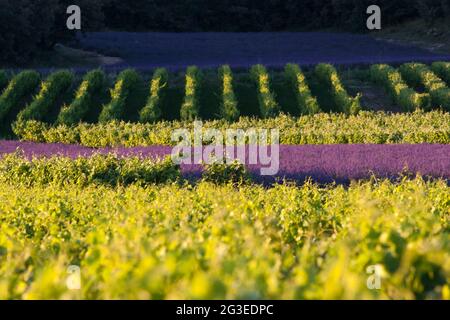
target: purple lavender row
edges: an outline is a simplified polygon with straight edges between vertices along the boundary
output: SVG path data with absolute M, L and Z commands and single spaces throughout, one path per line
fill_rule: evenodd
M 255 180 L 265 183 L 270 183 L 283 178 L 300 181 L 310 178 L 321 183 L 335 182 L 340 183 L 347 183 L 351 180 L 368 179 L 372 174 L 380 178 L 395 178 L 401 174 L 406 173 L 450 180 L 450 145 L 428 144 L 378 145 L 360 144 L 352 145 L 281 145 L 279 155 L 279 172 L 274 176 L 261 176 L 260 171 L 261 167 L 267 167 L 260 164 L 251 164 L 247 166 Z M 26 157 L 48 157 L 58 155 L 75 158 L 80 156 L 84 157 L 99 153 L 104 154 L 113 153 L 119 156 L 136 156 L 156 158 L 161 158 L 171 154 L 172 146 L 157 146 L 126 148 L 106 148 L 96 149 L 76 145 L 54 144 L 47 144 L 13 141 L 0 141 L 0 155 L 14 152 L 18 149 L 22 150 Z M 191 165 L 183 164 L 181 168 L 184 176 L 197 177 L 201 175 L 202 165 Z M 246 165 L 249 161 L 247 145 L 246 154 Z

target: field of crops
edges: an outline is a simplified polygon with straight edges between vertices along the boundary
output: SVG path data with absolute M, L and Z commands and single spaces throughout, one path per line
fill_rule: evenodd
M 181 299 L 188 298 L 293 299 L 330 298 L 449 299 L 449 187 L 442 181 L 426 182 L 419 178 L 395 183 L 387 181 L 356 183 L 348 187 L 321 187 L 308 183 L 300 187 L 284 185 L 269 189 L 253 185 L 247 187 L 219 186 L 204 182 L 194 187 L 169 184 L 145 187 L 134 186 L 114 188 L 99 186 L 78 187 L 3 185 L 0 191 L 0 298 L 5 299 Z M 71 291 L 66 288 L 67 265 L 81 265 L 82 290 Z M 371 265 L 382 265 L 382 286 L 380 290 L 369 290 L 366 285 L 368 274 L 365 269 Z
M 450 62 L 435 62 L 431 64 L 407 63 L 397 67 L 381 64 L 347 70 L 326 63 L 304 69 L 293 63 L 276 70 L 260 64 L 243 71 L 224 65 L 215 70 L 191 66 L 179 73 L 161 67 L 145 73 L 127 69 L 117 74 L 94 70 L 82 75 L 64 70 L 43 75 L 34 71 L 0 72 L 0 285 L 0 299 L 426 299 L 450 299 Z M 271 157 L 277 156 L 277 174 L 261 175 L 262 161 L 251 164 L 252 140 L 247 136 L 234 147 L 246 154 L 245 162 L 176 164 L 169 156 L 179 141 L 172 139 L 177 128 L 194 133 L 201 119 L 200 135 L 212 129 L 223 139 L 227 130 L 276 129 L 279 133 L 279 146 L 273 135 Z M 69 265 L 80 269 L 81 287 L 73 291 L 67 284 Z M 374 289 L 367 283 L 376 268 L 381 285 Z M 211 137 L 196 144 L 202 154 L 212 143 Z M 195 134 L 186 140 L 195 142 Z
M 100 127 L 113 121 L 125 121 L 139 123 L 154 123 L 162 120 L 171 121 L 175 120 L 190 121 L 195 119 L 236 121 L 242 116 L 266 119 L 275 117 L 282 113 L 297 117 L 331 112 L 357 116 L 361 110 L 373 110 L 373 106 L 352 82 L 360 81 L 359 87 L 381 88 L 382 95 L 388 96 L 395 108 L 408 112 L 419 110 L 450 110 L 450 92 L 449 85 L 450 63 L 437 62 L 430 65 L 409 63 L 395 69 L 387 65 L 374 65 L 368 69 L 348 72 L 344 76 L 330 64 L 320 64 L 308 71 L 302 71 L 298 65 L 288 64 L 283 71 L 268 71 L 263 65 L 255 65 L 247 72 L 234 72 L 229 66 L 223 66 L 217 70 L 202 70 L 194 66 L 179 74 L 170 73 L 164 68 L 156 69 L 153 74 L 140 74 L 130 68 L 115 76 L 96 69 L 79 78 L 69 71 L 57 71 L 41 79 L 41 75 L 33 71 L 24 71 L 13 76 L 5 72 L 0 72 L 0 86 L 4 89 L 0 97 L 0 124 L 3 135 L 10 136 L 14 133 L 20 138 L 25 137 L 40 123 L 27 126 L 28 121 L 35 121 L 65 128 L 75 126 L 80 123 L 98 123 Z

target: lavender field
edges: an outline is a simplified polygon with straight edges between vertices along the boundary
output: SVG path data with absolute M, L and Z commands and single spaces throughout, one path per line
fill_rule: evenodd
M 368 179 L 373 175 L 379 178 L 396 178 L 403 174 L 445 179 L 450 181 L 450 145 L 427 144 L 407 145 L 386 145 L 355 144 L 351 145 L 310 145 L 300 146 L 280 145 L 280 153 L 279 172 L 274 176 L 260 176 L 261 164 L 251 164 L 247 166 L 255 181 L 269 184 L 284 179 L 302 182 L 309 178 L 320 183 L 347 183 L 353 180 Z M 0 155 L 4 154 L 13 153 L 20 149 L 27 158 L 40 157 L 51 157 L 56 155 L 74 158 L 79 157 L 87 157 L 97 154 L 105 154 L 112 153 L 122 157 L 138 156 L 148 158 L 162 158 L 171 154 L 172 146 L 161 146 L 126 148 L 90 148 L 77 145 L 55 144 L 46 144 L 12 141 L 0 141 Z M 181 169 L 185 177 L 194 178 L 200 178 L 203 168 L 200 164 L 186 165 L 182 164 Z M 246 164 L 249 164 L 249 147 L 246 146 Z
M 79 37 L 77 45 L 82 49 L 101 53 L 105 55 L 122 58 L 123 62 L 106 68 L 111 69 L 119 69 L 127 67 L 132 67 L 141 70 L 148 70 L 157 67 L 165 67 L 169 69 L 180 69 L 190 65 L 196 65 L 203 68 L 216 67 L 224 64 L 228 64 L 233 67 L 248 67 L 254 64 L 263 64 L 269 67 L 281 67 L 288 63 L 297 63 L 301 65 L 311 65 L 324 62 L 343 65 L 382 63 L 399 63 L 409 61 L 420 61 L 427 62 L 439 60 L 450 60 L 450 55 L 438 55 L 416 47 L 400 45 L 378 40 L 366 35 L 361 35 L 341 33 L 309 32 L 297 33 L 293 32 L 225 33 L 159 33 L 151 32 L 141 33 L 119 32 L 91 32 Z
M 229 315 L 235 318 L 289 319 L 296 300 L 450 300 L 450 0 L 333 1 L 296 0 L 172 0 L 87 0 L 73 1 L 0 0 L 0 301 L 35 300 L 153 300 L 169 319 L 214 319 Z M 339 308 L 319 308 L 313 303 L 314 314 L 330 310 L 335 316 Z M 277 304 L 279 300 L 289 300 L 290 306 Z M 134 310 L 120 306 L 127 315 Z

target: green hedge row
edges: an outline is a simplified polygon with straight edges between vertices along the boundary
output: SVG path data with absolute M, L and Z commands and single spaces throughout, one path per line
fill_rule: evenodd
M 235 121 L 239 118 L 240 114 L 238 107 L 238 103 L 235 94 L 233 86 L 233 76 L 231 68 L 227 65 L 223 65 L 219 70 L 219 75 L 221 82 L 222 99 L 221 110 L 221 117 L 228 121 Z
M 91 184 L 104 184 L 112 186 L 136 184 L 141 185 L 146 185 L 159 183 L 172 182 L 178 180 L 180 176 L 180 171 L 178 166 L 172 163 L 171 159 L 167 158 L 163 160 L 154 160 L 135 157 L 120 157 L 111 154 L 107 155 L 96 154 L 91 157 L 80 157 L 75 159 L 57 156 L 49 158 L 34 158 L 30 160 L 17 153 L 3 156 L 0 160 L 0 183 L 21 184 L 28 186 L 52 184 L 61 185 L 70 185 L 72 184 L 84 186 Z
M 188 182 L 182 175 L 179 166 L 173 163 L 169 156 L 162 159 L 153 159 L 137 157 L 120 157 L 114 154 L 95 154 L 89 157 L 81 157 L 73 158 L 62 156 L 43 157 L 28 159 L 19 150 L 15 153 L 0 156 L 0 183 L 14 185 L 37 186 L 50 185 L 67 186 L 76 185 L 84 187 L 91 185 L 124 186 L 133 185 L 145 186 L 156 184 L 179 182 Z M 221 185 L 227 184 L 240 185 L 252 182 L 251 176 L 244 164 L 234 160 L 231 164 L 221 163 L 204 164 L 201 180 Z
M 280 107 L 276 101 L 274 94 L 271 90 L 270 85 L 270 78 L 268 72 L 264 66 L 259 64 L 252 67 L 250 71 L 252 79 L 256 83 L 257 89 L 257 93 L 260 111 L 262 118 L 274 117 L 280 113 Z
M 434 62 L 431 67 L 433 71 L 434 72 L 440 77 L 447 82 L 447 85 L 450 86 L 450 62 Z
M 184 100 L 181 107 L 180 112 L 180 118 L 183 120 L 194 120 L 200 117 L 200 94 L 202 79 L 203 75 L 199 68 L 195 66 L 191 66 L 187 68 L 185 79 L 185 93 Z
M 291 86 L 295 94 L 299 110 L 301 115 L 313 114 L 317 113 L 321 111 L 318 103 L 316 98 L 312 96 L 311 92 L 307 83 L 305 76 L 298 65 L 294 64 L 287 64 L 285 68 L 285 75 L 289 86 Z
M 150 90 L 146 90 L 141 76 L 135 71 L 130 69 L 122 72 L 117 78 L 114 88 L 110 90 L 111 98 L 110 102 L 97 110 L 104 102 L 106 87 L 106 75 L 98 69 L 87 74 L 76 92 L 74 100 L 68 105 L 64 105 L 57 116 L 56 124 L 72 125 L 82 121 L 92 121 L 97 120 L 101 123 L 107 123 L 114 120 L 149 122 L 153 123 L 161 119 L 163 114 L 162 105 L 170 107 L 174 113 L 178 113 L 178 107 L 183 93 L 177 88 L 168 88 L 168 72 L 163 69 L 156 69 L 150 84 Z M 280 110 L 268 72 L 262 65 L 255 65 L 250 70 L 252 81 L 256 86 L 257 94 L 249 98 L 242 93 L 234 80 L 234 76 L 229 66 L 219 67 L 219 83 L 217 88 L 215 82 L 210 88 L 201 71 L 194 66 L 188 68 L 185 75 L 184 98 L 179 114 L 181 120 L 192 120 L 200 117 L 202 104 L 207 104 L 206 108 L 217 108 L 221 111 L 207 110 L 212 118 L 218 115 L 229 121 L 236 121 L 247 105 L 239 105 L 238 96 L 247 104 L 258 103 L 259 111 L 253 109 L 250 114 L 258 113 L 264 118 L 276 116 Z M 388 65 L 373 65 L 370 70 L 372 80 L 383 85 L 398 104 L 406 111 L 412 111 L 418 109 L 429 109 L 432 100 L 435 105 L 447 107 L 449 103 L 449 92 L 444 82 L 437 77 L 431 78 L 427 75 L 434 74 L 428 70 L 425 78 L 430 94 L 416 92 L 403 81 L 401 74 Z M 290 109 L 298 108 L 301 115 L 313 114 L 322 111 L 315 96 L 313 96 L 303 73 L 297 64 L 288 64 L 280 80 L 283 87 L 283 100 Z M 24 121 L 31 119 L 49 121 L 44 117 L 60 99 L 62 91 L 72 83 L 73 75 L 65 70 L 52 75 L 42 84 L 41 91 L 30 104 L 20 114 Z M 345 90 L 334 67 L 326 64 L 316 66 L 316 76 L 321 85 L 321 90 L 328 90 L 334 105 L 339 106 L 338 113 L 355 114 L 360 109 L 359 96 L 352 98 Z M 31 71 L 27 71 L 15 77 L 0 97 L 0 122 L 13 109 L 23 107 L 25 98 L 33 92 L 40 75 Z M 435 63 L 433 67 L 440 74 L 444 74 L 447 63 Z M 418 82 L 424 79 L 415 77 L 413 81 Z M 170 89 L 174 97 L 166 96 Z M 202 92 L 206 88 L 215 92 Z M 217 101 L 211 98 L 220 96 Z M 97 97 L 101 92 L 102 100 Z
M 63 106 L 60 112 L 57 120 L 57 124 L 73 125 L 85 119 L 87 113 L 99 103 L 99 97 L 106 86 L 106 77 L 103 71 L 99 70 L 94 70 L 85 75 L 82 82 L 77 91 L 74 99 L 70 105 Z
M 370 69 L 371 80 L 376 83 L 384 87 L 398 105 L 405 111 L 413 111 L 419 109 L 428 109 L 430 104 L 430 96 L 426 93 L 418 93 L 408 86 L 403 79 L 401 74 L 391 66 L 383 64 L 376 65 L 372 65 Z
M 207 121 L 203 122 L 203 129 L 212 128 L 221 130 L 225 133 L 226 129 L 232 128 L 245 130 L 251 128 L 276 128 L 280 130 L 280 144 L 335 144 L 368 143 L 378 144 L 389 143 L 437 143 L 446 144 L 450 143 L 450 112 L 432 111 L 428 112 L 418 111 L 412 113 L 396 114 L 377 112 L 361 111 L 358 115 L 348 116 L 344 114 L 332 114 L 326 113 L 297 117 L 282 115 L 274 118 L 262 119 L 243 117 L 233 123 L 223 120 Z M 153 124 L 118 122 L 112 122 L 104 124 L 91 124 L 81 123 L 75 126 L 68 126 L 62 125 L 54 127 L 42 122 L 29 121 L 27 122 L 17 122 L 14 126 L 14 132 L 20 139 L 38 142 L 56 142 L 81 144 L 92 147 L 122 146 L 175 145 L 171 138 L 173 130 L 181 128 L 193 129 L 193 121 L 163 121 Z
M 429 92 L 433 106 L 438 107 L 442 107 L 445 109 L 450 111 L 450 89 L 445 83 L 445 82 L 429 69 L 429 67 L 423 64 L 417 63 L 408 63 L 403 65 L 399 68 L 404 78 L 412 84 L 417 87 L 424 86 L 425 90 Z
M 126 112 L 135 109 L 141 108 L 140 102 L 142 101 L 144 83 L 142 77 L 134 70 L 128 69 L 123 71 L 118 76 L 114 88 L 110 90 L 111 101 L 103 107 L 99 117 L 99 123 L 105 123 L 114 120 L 123 119 Z
M 361 110 L 360 99 L 360 94 L 356 97 L 350 97 L 342 84 L 336 69 L 332 65 L 328 64 L 318 64 L 315 69 L 315 72 L 320 81 L 325 82 L 331 91 L 335 103 L 340 109 L 340 111 L 346 114 L 357 114 Z
M 41 85 L 40 91 L 33 101 L 20 112 L 17 118 L 22 121 L 31 120 L 43 120 L 48 113 L 62 95 L 65 94 L 72 84 L 74 77 L 73 73 L 66 71 L 59 71 L 50 75 Z
M 140 122 L 154 122 L 160 120 L 162 115 L 162 111 L 161 106 L 162 100 L 165 94 L 165 90 L 168 84 L 168 74 L 166 69 L 162 68 L 158 68 L 154 73 L 151 81 L 150 88 L 150 92 L 149 97 L 145 106 L 140 112 Z
M 33 71 L 23 71 L 14 77 L 3 92 L 0 97 L 0 122 L 2 122 L 7 115 L 14 109 L 18 109 L 25 98 L 29 95 L 36 89 L 38 85 L 40 80 L 40 76 L 37 72 Z

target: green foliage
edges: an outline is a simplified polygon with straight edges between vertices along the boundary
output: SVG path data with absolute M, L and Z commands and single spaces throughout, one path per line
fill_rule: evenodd
M 285 68 L 285 74 L 286 80 L 289 86 L 291 86 L 295 94 L 300 114 L 305 115 L 319 113 L 320 109 L 316 98 L 312 96 L 311 92 L 307 83 L 304 75 L 299 66 L 295 64 L 287 64 Z
M 370 72 L 372 81 L 384 87 L 396 103 L 406 111 L 413 111 L 419 109 L 428 109 L 430 104 L 430 96 L 426 93 L 417 93 L 405 83 L 400 72 L 399 72 L 390 66 L 383 64 L 371 65 Z
M 231 123 L 224 120 L 203 121 L 203 129 L 214 128 L 222 130 L 224 135 L 226 129 L 271 128 L 278 128 L 280 132 L 280 144 L 334 144 L 367 143 L 381 144 L 386 143 L 437 143 L 446 144 L 450 143 L 450 113 L 439 111 L 424 112 L 420 111 L 407 114 L 397 114 L 362 111 L 357 115 L 349 117 L 343 114 L 330 114 L 324 113 L 308 116 L 294 117 L 282 115 L 275 118 L 261 119 L 242 117 L 237 122 Z M 169 145 L 175 144 L 171 139 L 173 130 L 181 128 L 193 130 L 193 123 L 189 121 L 163 121 L 153 124 L 145 124 L 121 122 L 113 122 L 102 124 L 91 124 L 81 123 L 75 126 L 68 126 L 62 125 L 53 127 L 41 122 L 19 122 L 14 125 L 14 132 L 20 139 L 39 142 L 51 142 L 78 143 L 92 147 L 117 146 L 128 146 Z
M 76 93 L 73 102 L 69 105 L 63 106 L 55 123 L 60 124 L 72 125 L 84 120 L 86 115 L 90 109 L 94 108 L 99 101 L 99 97 L 106 85 L 106 78 L 104 72 L 100 70 L 93 70 L 84 76 L 83 80 Z
M 424 86 L 426 90 L 430 95 L 432 104 L 437 107 L 442 107 L 450 112 L 450 88 L 447 87 L 444 81 L 431 71 L 426 65 L 418 63 L 408 63 L 403 65 L 399 68 L 404 78 L 412 84 L 417 87 Z
M 204 165 L 204 171 L 202 175 L 202 181 L 210 182 L 221 185 L 224 184 L 239 185 L 243 184 L 250 183 L 251 179 L 250 175 L 246 169 L 245 165 L 236 160 L 231 163 L 225 163 L 217 162 L 213 161 L 212 163 Z
M 434 62 L 431 67 L 434 73 L 435 73 L 444 80 L 445 80 L 448 86 L 450 86 L 450 62 Z
M 113 188 L 89 185 L 85 188 L 71 185 L 63 187 L 53 185 L 35 186 L 3 184 L 0 192 L 0 299 L 401 299 L 449 299 L 449 187 L 445 181 L 428 182 L 417 178 L 393 183 L 386 180 L 355 183 L 346 188 L 339 186 L 319 186 L 309 183 L 299 187 L 281 185 L 269 189 L 254 185 L 233 186 L 204 183 L 191 187 L 177 185 L 135 186 Z M 81 290 L 69 290 L 66 285 L 68 265 L 78 265 L 81 270 Z M 381 288 L 376 291 L 367 289 L 367 266 L 378 265 L 381 271 Z
M 35 120 L 43 120 L 45 116 L 57 102 L 60 97 L 69 89 L 74 79 L 74 75 L 68 71 L 59 71 L 50 75 L 41 85 L 40 91 L 31 104 L 30 104 L 18 114 L 18 118 L 20 121 Z
M 4 91 L 0 97 L 0 121 L 2 122 L 9 112 L 20 107 L 20 105 L 23 101 L 26 96 L 29 95 L 35 90 L 38 85 L 40 80 L 40 76 L 37 72 L 33 71 L 23 71 L 14 77 Z
M 76 33 L 72 31 L 67 30 L 66 23 L 67 15 L 66 13 L 67 7 L 74 3 L 68 0 L 2 0 L 0 7 L 1 35 L 0 36 L 0 64 L 10 66 L 20 66 L 22 69 L 24 65 L 28 65 L 33 62 L 35 58 L 42 57 L 48 54 L 56 43 L 62 43 L 75 37 Z M 103 16 L 102 11 L 104 0 L 77 0 L 76 4 L 80 6 L 83 10 L 83 31 L 88 31 L 93 29 L 98 30 L 102 25 Z
M 112 154 L 106 155 L 97 154 L 91 157 L 81 157 L 74 159 L 63 157 L 39 158 L 35 158 L 30 161 L 19 154 L 11 154 L 3 157 L 0 161 L 0 183 L 19 184 L 28 186 L 52 184 L 59 185 L 72 185 L 86 186 L 92 184 L 104 184 L 109 186 L 126 185 L 132 184 L 145 185 L 157 183 L 163 183 L 176 181 L 180 175 L 178 166 L 173 164 L 169 158 L 162 161 L 156 161 L 134 157 L 120 158 Z
M 2 70 L 0 70 L 0 90 L 4 88 L 8 83 L 9 77 L 6 71 Z
M 278 104 L 275 99 L 274 95 L 270 88 L 270 80 L 269 75 L 266 69 L 263 65 L 256 65 L 251 68 L 250 72 L 254 82 L 256 83 L 257 89 L 258 100 L 260 109 L 260 113 L 263 118 L 273 117 L 279 114 L 280 108 Z
M 175 0 L 168 2 L 164 0 L 130 1 L 110 0 L 105 3 L 106 26 L 110 29 L 136 31 L 148 30 L 171 31 L 179 32 L 194 31 L 246 32 L 251 31 L 286 31 L 334 29 L 367 32 L 366 23 L 367 17 L 366 13 L 367 7 L 373 4 L 378 4 L 383 10 L 383 28 L 421 17 L 432 20 L 444 16 L 448 16 L 450 11 L 447 0 L 344 0 L 322 1 L 318 4 L 317 0 L 281 1 L 221 0 L 223 1 L 199 0 L 188 2 L 184 0 Z M 123 17 L 134 17 L 131 19 L 123 19 Z
M 102 123 L 108 122 L 114 120 L 119 120 L 124 118 L 126 112 L 136 109 L 140 109 L 143 96 L 142 90 L 144 85 L 142 78 L 135 70 L 128 69 L 121 72 L 118 76 L 114 88 L 110 90 L 111 99 L 110 103 L 104 106 L 99 117 L 99 122 Z
M 318 64 L 315 69 L 316 74 L 320 81 L 324 82 L 331 91 L 332 96 L 336 105 L 340 108 L 340 111 L 348 115 L 353 115 L 358 113 L 361 109 L 360 101 L 361 95 L 359 94 L 354 98 L 349 96 L 342 83 L 336 70 L 332 65 L 328 64 Z
M 105 75 L 99 70 L 95 70 L 85 75 L 77 91 L 72 93 L 76 98 L 69 104 L 64 104 L 69 97 L 54 94 L 63 83 L 53 81 L 53 89 L 47 92 L 53 75 L 44 83 L 40 94 L 23 114 L 23 121 L 33 119 L 58 124 L 74 125 L 81 121 L 106 123 L 115 120 L 156 123 L 163 118 L 170 119 L 192 120 L 200 118 L 213 119 L 217 116 L 230 122 L 237 121 L 241 114 L 249 115 L 258 115 L 263 118 L 275 117 L 280 111 L 280 103 L 286 111 L 302 115 L 311 115 L 321 111 L 316 98 L 312 94 L 302 70 L 296 65 L 288 64 L 283 72 L 275 73 L 272 86 L 267 70 L 261 65 L 254 66 L 249 73 L 241 73 L 233 74 L 229 65 L 219 68 L 219 82 L 214 72 L 206 71 L 204 75 L 197 67 L 189 67 L 183 79 L 174 75 L 170 88 L 168 84 L 168 72 L 161 68 L 156 70 L 151 81 L 150 90 L 146 90 L 141 76 L 133 70 L 126 70 L 119 75 L 114 88 L 110 91 L 112 100 L 105 105 Z M 399 72 L 387 65 L 375 65 L 369 70 L 372 80 L 384 86 L 394 99 L 406 111 L 413 111 L 417 109 L 429 110 L 431 98 L 428 93 L 417 93 L 404 82 Z M 353 114 L 359 109 L 359 95 L 355 98 L 348 96 L 340 81 L 335 69 L 329 65 L 319 65 L 316 69 L 317 77 L 312 76 L 311 84 L 314 92 L 323 100 L 327 98 L 335 107 L 335 111 Z M 448 98 L 448 88 L 442 86 L 443 81 L 439 81 L 440 87 L 433 90 L 432 96 L 435 103 L 446 107 Z M 27 102 L 15 100 L 14 90 L 9 89 L 8 94 L 12 96 L 3 101 L 6 107 L 0 109 L 0 119 L 5 118 L 11 108 Z M 54 110 L 60 103 L 64 105 L 61 110 Z M 275 97 L 275 91 L 280 95 L 279 104 Z M 9 115 L 7 126 L 12 121 Z M 30 96 L 34 90 L 29 89 Z M 28 92 L 22 92 L 25 97 Z M 320 101 L 326 106 L 326 101 Z M 177 108 L 182 103 L 181 110 Z
M 180 116 L 182 120 L 194 120 L 199 118 L 200 112 L 200 101 L 199 101 L 202 79 L 202 74 L 200 70 L 195 66 L 191 66 L 187 68 L 185 79 L 185 94 L 183 103 L 180 110 Z
M 155 122 L 161 119 L 162 113 L 161 106 L 162 100 L 166 93 L 164 89 L 168 86 L 168 74 L 166 69 L 162 68 L 159 68 L 155 70 L 153 77 L 151 81 L 149 98 L 146 105 L 140 112 L 140 122 Z
M 233 83 L 233 75 L 231 69 L 228 65 L 223 65 L 219 70 L 219 76 L 221 80 L 222 88 L 222 93 L 221 117 L 226 120 L 231 122 L 239 119 L 240 113 L 238 109 L 238 103 L 234 92 Z

